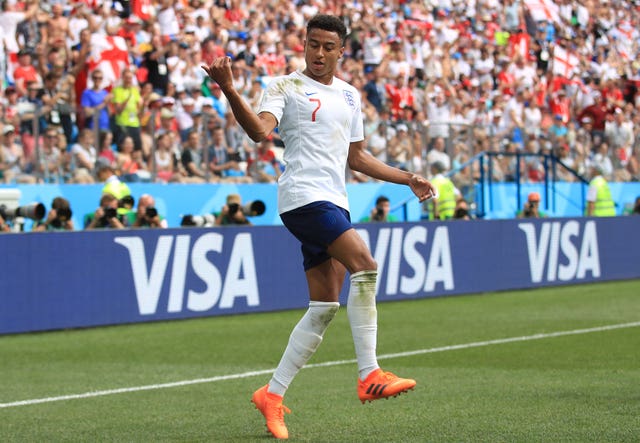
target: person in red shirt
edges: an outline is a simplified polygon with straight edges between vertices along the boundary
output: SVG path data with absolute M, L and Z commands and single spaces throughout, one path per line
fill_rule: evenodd
M 247 170 L 249 174 L 256 182 L 263 183 L 276 182 L 282 172 L 279 161 L 277 159 L 273 149 L 274 145 L 273 138 L 269 136 L 257 145 L 255 153 L 249 157 L 247 164 Z
M 406 84 L 404 75 L 398 75 L 396 79 L 396 85 L 389 83 L 385 84 L 385 89 L 391 104 L 390 108 L 392 120 L 397 120 L 402 116 L 404 107 L 414 108 L 415 98 L 412 89 Z
M 586 107 L 578 114 L 578 121 L 582 122 L 585 118 L 585 117 L 590 119 L 591 127 L 591 134 L 594 139 L 598 135 L 602 141 L 607 115 L 611 113 L 606 102 L 600 92 L 596 92 L 594 95 L 595 104 Z
M 42 85 L 42 80 L 32 62 L 32 54 L 27 50 L 22 49 L 18 55 L 18 65 L 14 71 L 13 76 L 19 96 L 25 96 L 27 92 L 27 84 L 34 82 Z

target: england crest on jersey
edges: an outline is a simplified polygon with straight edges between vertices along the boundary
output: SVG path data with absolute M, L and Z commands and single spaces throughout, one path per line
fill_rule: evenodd
M 352 92 L 348 90 L 343 90 L 343 94 L 346 102 L 351 108 L 355 109 L 356 106 L 353 92 Z

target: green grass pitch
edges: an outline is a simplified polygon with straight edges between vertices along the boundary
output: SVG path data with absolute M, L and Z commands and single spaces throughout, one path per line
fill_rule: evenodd
M 345 306 L 325 334 L 323 345 L 291 385 L 284 402 L 293 412 L 286 416 L 291 441 L 314 442 L 639 442 L 640 434 L 640 280 L 464 296 L 380 303 L 378 351 L 382 368 L 418 380 L 417 389 L 403 396 L 362 405 L 356 397 L 356 368 Z M 0 337 L 0 442 L 269 442 L 262 416 L 250 402 L 251 392 L 267 382 L 302 311 L 283 312 L 132 325 Z

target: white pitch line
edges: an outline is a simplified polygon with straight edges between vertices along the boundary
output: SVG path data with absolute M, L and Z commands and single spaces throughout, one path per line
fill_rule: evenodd
M 118 394 L 162 389 L 245 378 L 261 375 L 272 374 L 275 368 L 234 374 L 151 385 L 105 390 L 43 398 L 18 401 L 7 403 L 0 403 L 0 409 L 78 399 L 97 397 Z M 390 359 L 425 354 L 481 347 L 503 344 L 536 340 L 606 331 L 640 326 L 640 321 L 589 328 L 536 334 L 527 336 L 512 337 L 425 349 L 382 355 L 378 356 L 378 360 Z M 343 365 L 356 363 L 355 359 L 322 362 L 307 365 L 303 368 L 312 368 Z

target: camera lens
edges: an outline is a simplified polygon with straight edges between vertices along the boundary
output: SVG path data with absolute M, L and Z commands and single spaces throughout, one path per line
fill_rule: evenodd
M 156 208 L 152 207 L 147 207 L 145 212 L 147 217 L 149 218 L 153 218 L 157 216 L 158 214 Z

